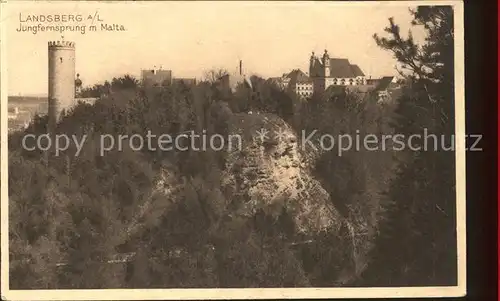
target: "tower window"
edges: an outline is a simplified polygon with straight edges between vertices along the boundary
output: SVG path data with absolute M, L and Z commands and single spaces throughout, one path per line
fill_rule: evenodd
M 60 61 L 62 64 L 63 59 L 64 58 L 60 57 Z

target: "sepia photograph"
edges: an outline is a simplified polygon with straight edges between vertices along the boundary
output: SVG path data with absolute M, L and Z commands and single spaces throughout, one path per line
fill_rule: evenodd
M 462 1 L 334 1 L 330 2 L 298 1 L 147 1 L 143 2 L 21 1 L 1 3 L 1 136 L 2 298 L 9 300 L 101 300 L 367 298 L 382 297 L 458 297 L 466 294 L 465 187 L 465 152 L 480 151 L 481 135 L 465 135 L 463 6 Z

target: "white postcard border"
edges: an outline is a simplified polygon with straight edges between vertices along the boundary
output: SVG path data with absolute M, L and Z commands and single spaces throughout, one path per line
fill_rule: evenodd
M 0 78 L 1 108 L 1 218 L 1 257 L 2 261 L 1 270 L 1 286 L 2 298 L 8 300 L 175 300 L 184 299 L 188 300 L 211 299 L 295 299 L 346 298 L 423 297 L 457 297 L 466 295 L 466 236 L 465 145 L 464 38 L 464 10 L 462 1 L 401 1 L 357 2 L 341 1 L 343 2 L 320 2 L 324 5 L 339 6 L 356 6 L 385 5 L 389 6 L 442 5 L 450 5 L 454 7 L 455 47 L 455 128 L 457 140 L 456 163 L 457 223 L 457 243 L 458 285 L 446 287 L 382 287 L 372 288 L 364 287 L 342 288 L 284 288 L 198 289 L 131 289 L 41 290 L 9 290 L 8 211 L 8 163 L 7 140 L 8 136 L 7 107 L 7 74 L 8 62 L 6 56 L 6 25 L 1 23 L 5 15 L 6 3 L 1 3 L 0 16 L 0 38 L 1 44 L 0 58 L 1 74 Z M 320 3 L 305 1 L 303 5 L 320 5 Z M 261 1 L 247 2 L 251 5 L 262 5 Z M 78 1 L 83 6 L 86 1 Z M 57 3 L 65 3 L 62 1 L 53 1 Z M 279 5 L 287 5 L 284 1 Z M 139 2 L 125 4 L 132 5 Z M 27 3 L 36 1 L 24 1 Z M 141 5 L 147 5 L 146 1 Z

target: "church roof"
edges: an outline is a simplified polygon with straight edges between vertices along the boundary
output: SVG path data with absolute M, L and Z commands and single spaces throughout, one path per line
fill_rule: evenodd
M 350 64 L 349 59 L 334 58 L 330 60 L 330 77 L 341 78 L 353 78 L 359 76 L 364 76 L 364 74 L 359 67 L 360 66 Z
M 348 59 L 340 58 L 330 58 L 330 77 L 337 78 L 354 78 L 360 76 L 365 76 L 365 75 L 359 66 L 355 64 L 351 64 Z M 320 76 L 321 72 L 320 70 L 323 66 L 322 61 L 318 58 L 314 58 L 314 66 L 312 72 L 312 76 Z
M 358 76 L 365 76 L 365 75 L 362 71 L 358 65 L 354 64 L 355 65 L 351 65 L 351 67 L 355 76 L 357 77 Z

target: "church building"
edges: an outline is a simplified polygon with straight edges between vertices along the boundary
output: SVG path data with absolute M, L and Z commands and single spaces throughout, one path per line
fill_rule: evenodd
M 310 58 L 309 73 L 309 77 L 313 80 L 315 92 L 322 92 L 332 85 L 341 86 L 363 85 L 367 84 L 365 75 L 358 65 L 351 64 L 348 59 L 338 58 L 331 58 L 326 50 L 321 58 L 316 57 L 313 51 Z

